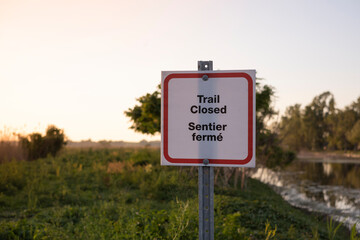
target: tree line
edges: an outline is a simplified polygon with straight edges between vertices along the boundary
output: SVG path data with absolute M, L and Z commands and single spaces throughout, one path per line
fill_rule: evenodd
M 296 151 L 303 150 L 319 151 L 320 150 L 359 150 L 360 144 L 360 97 L 348 106 L 343 109 L 337 108 L 334 96 L 331 92 L 327 91 L 315 97 L 311 103 L 302 108 L 300 104 L 296 104 L 287 108 L 278 125 L 278 133 L 282 146 Z
M 280 120 L 271 126 L 266 124 L 278 114 L 273 105 L 275 90 L 272 86 L 263 84 L 258 79 L 256 85 L 256 145 L 257 163 L 271 168 L 284 166 L 294 160 L 298 151 L 303 150 L 317 151 L 322 150 L 360 150 L 360 97 L 351 104 L 343 109 L 337 108 L 334 96 L 331 92 L 327 91 L 315 97 L 311 103 L 302 108 L 300 104 L 296 104 L 287 108 Z M 160 85 L 158 85 L 157 90 L 152 93 L 149 93 L 137 99 L 139 104 L 125 111 L 125 115 L 131 119 L 132 123 L 131 128 L 138 132 L 152 135 L 160 132 L 161 120 L 161 94 Z

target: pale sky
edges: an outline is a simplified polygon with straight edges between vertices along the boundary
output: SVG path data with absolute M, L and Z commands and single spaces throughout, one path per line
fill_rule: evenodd
M 43 132 L 49 123 L 65 130 L 65 134 L 72 140 L 123 140 L 127 141 L 158 140 L 160 136 L 151 137 L 135 133 L 129 128 L 131 124 L 123 112 L 136 104 L 136 98 L 155 90 L 161 79 L 161 71 L 176 70 L 196 70 L 198 60 L 214 60 L 214 70 L 229 70 L 256 69 L 258 77 L 265 79 L 264 83 L 271 85 L 276 89 L 276 109 L 284 111 L 287 106 L 299 103 L 306 105 L 317 95 L 328 90 L 334 94 L 339 108 L 349 105 L 360 96 L 360 0 L 292 0 L 266 0 L 208 1 L 186 0 L 177 1 L 153 0 L 66 0 L 62 1 L 40 0 L 0 0 L 0 130 L 5 127 L 29 132 L 36 131 Z

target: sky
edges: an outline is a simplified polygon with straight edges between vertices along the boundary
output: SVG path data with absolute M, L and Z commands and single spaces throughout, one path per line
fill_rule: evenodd
M 61 1 L 37 0 L 0 0 L 0 130 L 7 128 L 22 132 L 45 131 L 47 125 L 52 124 L 63 129 L 68 138 L 74 141 L 87 140 L 123 140 L 127 141 L 160 140 L 160 135 L 150 136 L 137 133 L 130 129 L 131 123 L 123 112 L 135 105 L 138 97 L 155 90 L 161 79 L 161 71 L 197 70 L 197 60 L 213 60 L 214 70 L 233 70 L 256 69 L 258 78 L 263 78 L 263 83 L 273 86 L 276 91 L 275 107 L 281 114 L 289 106 L 298 103 L 305 107 L 313 98 L 325 91 L 332 91 L 339 108 L 349 105 L 360 96 L 360 1 L 356 0 L 271 0 L 226 0 L 222 1 L 188 0 L 175 1 L 165 0 L 65 0 Z

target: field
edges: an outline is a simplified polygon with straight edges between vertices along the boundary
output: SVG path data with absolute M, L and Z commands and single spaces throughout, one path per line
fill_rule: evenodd
M 160 167 L 160 149 L 148 148 L 119 148 L 117 149 L 100 149 L 92 150 L 66 149 L 57 157 L 49 157 L 30 162 L 22 161 L 14 161 L 0 164 L 0 239 L 198 239 L 198 219 L 197 168 L 185 167 Z M 230 179 L 227 185 L 218 180 L 215 187 L 215 239 L 328 239 L 329 233 L 334 233 L 334 227 L 326 227 L 331 222 L 323 216 L 318 216 L 293 208 L 267 186 L 255 180 L 249 179 L 245 191 L 234 186 L 234 179 Z M 349 232 L 341 226 L 334 239 L 349 239 Z

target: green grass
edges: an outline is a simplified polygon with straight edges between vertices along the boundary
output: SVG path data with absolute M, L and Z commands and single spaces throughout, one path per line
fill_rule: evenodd
M 67 150 L 58 157 L 50 157 L 30 162 L 9 162 L 0 165 L 0 239 L 198 239 L 197 169 L 188 167 L 160 167 L 160 153 L 158 149 L 139 149 L 123 148 L 121 149 L 83 150 Z M 247 189 L 243 191 L 230 187 L 216 186 L 215 191 L 215 239 L 328 239 L 326 218 L 301 211 L 292 207 L 265 185 L 255 180 L 249 179 Z M 334 239 L 349 239 L 350 233 L 341 226 L 337 231 Z

